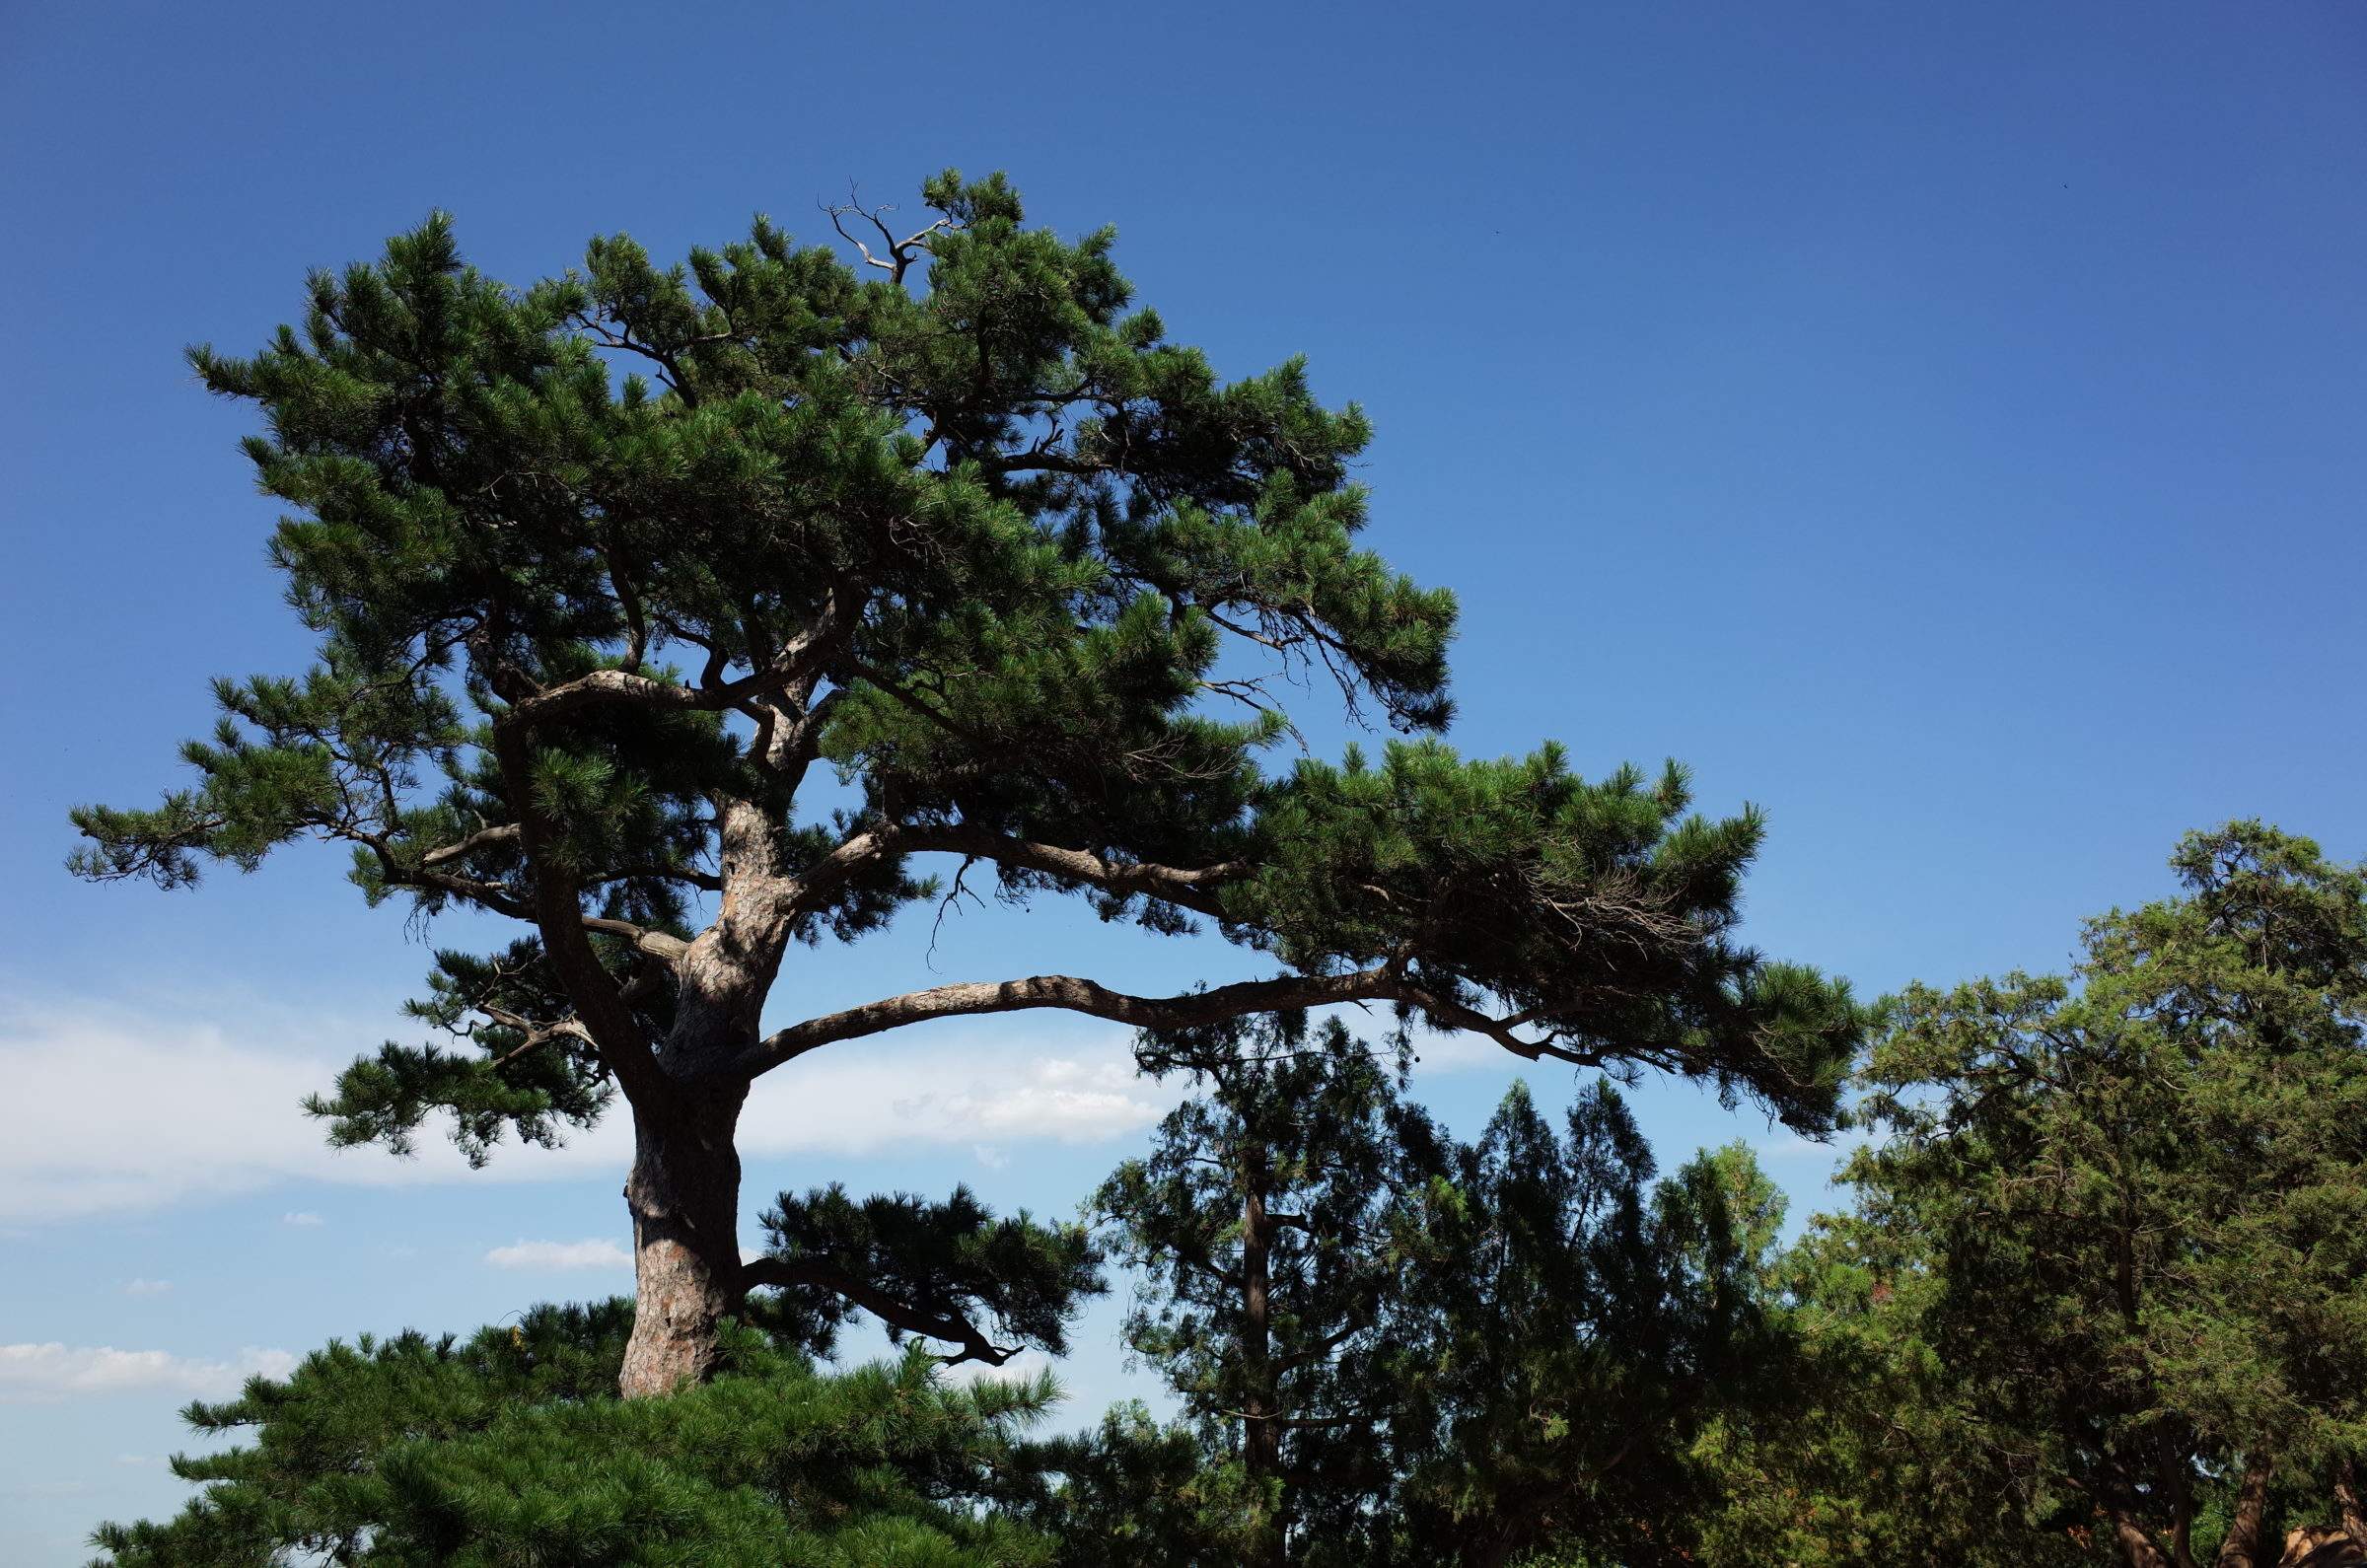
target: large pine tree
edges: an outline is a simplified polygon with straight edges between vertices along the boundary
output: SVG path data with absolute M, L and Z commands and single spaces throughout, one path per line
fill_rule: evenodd
M 626 238 L 594 241 L 580 271 L 515 291 L 465 266 L 445 218 L 390 243 L 381 261 L 313 278 L 305 317 L 251 358 L 191 354 L 207 387 L 256 405 L 264 429 L 247 442 L 264 490 L 289 506 L 271 548 L 319 653 L 303 675 L 217 683 L 218 733 L 183 749 L 199 780 L 152 810 L 84 809 L 82 872 L 183 885 L 209 860 L 250 868 L 292 839 L 345 841 L 364 896 L 509 916 L 524 934 L 496 954 L 441 953 L 419 1015 L 459 1042 L 386 1045 L 314 1105 L 338 1141 L 399 1144 L 440 1112 L 477 1155 L 506 1131 L 543 1142 L 624 1098 L 637 1132 L 629 1186 L 639 1296 L 623 1390 L 659 1393 L 709 1372 L 721 1322 L 767 1274 L 742 1265 L 736 1121 L 753 1079 L 818 1048 L 946 1017 L 1052 1007 L 1160 1030 L 1327 1002 L 1376 1001 L 1536 1058 L 1651 1063 L 1758 1096 L 1796 1125 L 1823 1127 L 1862 1022 L 1843 987 L 1737 943 L 1735 900 L 1761 822 L 1690 817 L 1682 772 L 1581 780 L 1550 746 L 1524 759 L 1466 761 L 1442 745 L 1453 604 L 1355 544 L 1367 504 L 1349 469 L 1368 435 L 1362 414 L 1318 403 L 1298 363 L 1231 384 L 1130 301 L 1106 230 L 1070 243 L 1025 223 L 1010 185 L 944 174 L 924 187 L 930 220 L 899 236 L 875 212 L 834 212 L 846 249 L 798 249 L 774 226 L 667 269 Z M 1207 922 L 1271 965 L 1264 977 L 1154 997 L 1052 971 L 936 985 L 801 1017 L 792 948 L 874 933 L 947 861 L 988 868 L 1011 893 L 1068 892 L 1161 933 Z M 1252 661 L 1329 677 L 1346 702 L 1411 735 L 1374 760 L 1259 766 L 1289 724 Z M 816 764 L 844 780 L 840 808 L 813 811 Z

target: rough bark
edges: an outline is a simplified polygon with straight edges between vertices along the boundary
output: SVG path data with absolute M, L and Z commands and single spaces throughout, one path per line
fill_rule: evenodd
M 624 1192 L 633 1223 L 636 1278 L 636 1313 L 618 1384 L 626 1398 L 658 1395 L 710 1377 L 716 1365 L 720 1321 L 738 1311 L 745 1293 L 738 1231 L 741 1168 L 734 1137 L 746 1087 L 738 1085 L 705 1097 L 684 1097 L 674 1106 L 636 1106 L 636 1157 Z
M 2355 1543 L 2342 1526 L 2300 1526 L 2288 1532 L 2278 1568 L 2354 1568 L 2367 1561 L 2367 1548 Z
M 2266 1568 L 2271 1561 L 2265 1525 L 2271 1464 L 2265 1456 L 2249 1456 L 2240 1488 L 2234 1518 L 2214 1559 L 2215 1568 Z
M 2154 1541 L 2150 1534 L 2131 1520 L 2124 1516 L 2116 1520 L 2116 1536 L 2129 1568 L 2170 1568 L 2171 1558 Z
M 2363 1552 L 2367 1554 L 2367 1502 L 2363 1502 L 2357 1464 L 2353 1459 L 2346 1457 L 2338 1461 L 2334 1477 L 2334 1489 L 2341 1525 L 2350 1541 Z

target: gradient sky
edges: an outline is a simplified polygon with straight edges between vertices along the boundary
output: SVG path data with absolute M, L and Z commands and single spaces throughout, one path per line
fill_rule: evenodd
M 178 356 L 193 340 L 246 352 L 298 309 L 305 269 L 354 260 L 440 206 L 483 268 L 519 284 L 568 266 L 593 233 L 627 230 L 662 256 L 735 238 L 757 209 L 812 238 L 821 198 L 904 201 L 935 169 L 1009 170 L 1039 220 L 1072 232 L 1113 222 L 1140 297 L 1234 375 L 1303 351 L 1324 396 L 1367 405 L 1378 547 L 1462 598 L 1459 745 L 1491 755 L 1560 738 L 1583 769 L 1685 758 L 1711 810 L 1758 802 L 1773 825 L 1748 903 L 1755 941 L 1852 976 L 1863 990 L 2066 962 L 2082 915 L 2165 891 L 2164 856 L 2185 828 L 2255 814 L 2361 855 L 2361 656 L 2367 9 L 2350 2 L 2238 5 L 999 6 L 35 5 L 0 6 L 0 277 L 12 373 L 0 381 L 0 602 L 9 635 L 0 735 L 0 1562 L 72 1563 L 92 1523 L 174 1508 L 175 1407 L 333 1336 L 404 1326 L 464 1330 L 534 1302 L 622 1289 L 619 1126 L 553 1157 L 510 1151 L 476 1178 L 435 1149 L 413 1164 L 323 1152 L 293 1102 L 388 1033 L 427 953 L 396 911 L 363 909 L 328 853 L 301 851 L 179 895 L 68 881 L 69 804 L 142 802 L 176 779 L 175 742 L 206 727 L 209 675 L 299 669 L 306 647 L 261 553 L 271 517 L 234 444 L 249 415 L 200 393 Z M 1066 1214 L 1165 1105 L 1109 1026 L 1027 1016 L 838 1047 L 768 1081 L 751 1112 L 748 1227 L 770 1191 L 826 1180 L 936 1191 L 968 1179 L 996 1205 Z M 1146 988 L 1246 972 L 1214 940 L 1167 944 L 1054 907 L 967 913 L 793 966 L 782 1012 L 1053 965 Z M 1750 1138 L 1805 1209 L 1822 1201 L 1831 1155 L 1680 1085 L 1636 1097 L 1665 1165 L 1702 1144 Z M 1458 1128 L 1472 1130 L 1511 1078 L 1509 1057 L 1442 1041 L 1417 1088 Z M 1149 1382 L 1125 1370 L 1103 1308 L 1067 1368 L 1076 1422 Z

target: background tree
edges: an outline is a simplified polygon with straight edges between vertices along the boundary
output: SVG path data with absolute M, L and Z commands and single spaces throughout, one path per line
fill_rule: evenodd
M 1200 1092 L 1162 1120 L 1149 1156 L 1123 1164 L 1103 1187 L 1094 1206 L 1108 1222 L 1113 1256 L 1137 1270 L 1141 1285 L 1124 1330 L 1129 1348 L 1163 1374 L 1215 1453 L 1240 1465 L 1253 1514 L 1244 1562 L 1376 1562 L 1390 1481 L 1388 1428 L 1400 1403 L 1408 1271 L 1420 1254 L 1410 1235 L 1426 1185 L 1444 1171 L 1445 1146 L 1426 1114 L 1399 1094 L 1399 1078 L 1335 1019 L 1314 1027 L 1290 1014 L 1253 1027 L 1230 1025 L 1144 1040 L 1142 1064 L 1157 1075 L 1183 1071 Z
M 1161 1423 L 1138 1400 L 1113 1407 L 1093 1430 L 1022 1445 L 1019 1461 L 1029 1479 L 1016 1504 L 1021 1519 L 1055 1538 L 1059 1568 L 1238 1568 L 1263 1546 L 1269 1498 L 1250 1493 L 1239 1460 L 1210 1445 L 1206 1428 L 1186 1420 Z
M 1944 991 L 1910 988 L 1872 1059 L 1869 1109 L 1894 1135 L 1852 1167 L 1868 1221 L 1927 1242 L 1935 1285 L 1919 1323 L 1984 1443 L 2088 1503 L 2136 1568 L 2197 1562 L 2207 1522 L 2225 1566 L 2272 1561 L 2277 1477 L 2304 1477 L 2323 1500 L 2360 1450 L 2367 1395 L 2367 875 L 2326 862 L 2315 844 L 2249 821 L 2188 837 L 2173 859 L 2187 894 L 2090 922 L 2076 983 L 2015 975 Z
M 1799 1242 L 1767 1258 L 1757 1273 L 1762 1305 L 1780 1345 L 1779 1359 L 1752 1396 L 1723 1402 L 1696 1436 L 1686 1459 L 1697 1471 L 1699 1559 L 1706 1562 L 1781 1563 L 1800 1568 L 1856 1568 L 1903 1562 L 1946 1562 L 1970 1568 L 2066 1568 L 2095 1562 L 2110 1545 L 2110 1530 L 2100 1539 L 2092 1510 L 2018 1452 L 1983 1442 L 1921 1326 L 1939 1285 L 1924 1238 L 1845 1214 L 1817 1216 Z
M 674 1400 L 623 1403 L 615 1392 L 633 1315 L 627 1300 L 586 1309 L 539 1308 L 465 1341 L 406 1334 L 317 1351 L 286 1380 L 251 1379 L 238 1399 L 191 1405 L 185 1415 L 198 1432 L 247 1434 L 252 1442 L 214 1456 L 176 1458 L 175 1472 L 206 1489 L 172 1521 L 100 1528 L 101 1568 L 259 1568 L 294 1560 L 378 1565 L 784 1563 L 832 1568 L 1016 1568 L 1052 1561 L 1053 1541 L 992 1507 L 1010 1488 L 1016 1432 L 1041 1414 L 1055 1396 L 1048 1379 L 946 1386 L 923 1355 L 836 1375 L 818 1371 L 797 1346 L 727 1328 L 716 1380 Z
M 1796 1372 L 1764 1286 L 1783 1213 L 1780 1197 L 1742 1145 L 1701 1154 L 1664 1182 L 1615 1089 L 1598 1083 L 1581 1096 L 1560 1134 L 1516 1086 L 1475 1145 L 1454 1143 L 1403 1098 L 1400 1078 L 1334 1020 L 1313 1031 L 1286 1020 L 1144 1040 L 1146 1067 L 1188 1071 L 1200 1092 L 1163 1121 L 1149 1156 L 1122 1166 L 1099 1195 L 1114 1257 L 1138 1271 L 1128 1343 L 1177 1389 L 1213 1470 L 1240 1470 L 1247 1538 L 1232 1561 L 1504 1565 L 1544 1553 L 1630 1564 L 1690 1562 L 1718 1494 L 1693 1450 L 1713 1423 L 1735 1408 L 1786 1408 Z M 1137 1432 L 1130 1453 L 1146 1476 L 1168 1436 Z M 1203 1549 L 1176 1561 L 1227 1560 Z
M 1338 1001 L 1381 1001 L 1538 1058 L 1644 1061 L 1758 1096 L 1797 1125 L 1823 1127 L 1862 1021 L 1842 987 L 1738 944 L 1734 902 L 1760 820 L 1689 818 L 1683 774 L 1576 779 L 1552 747 L 1520 760 L 1466 762 L 1433 739 L 1268 776 L 1257 759 L 1289 723 L 1234 650 L 1330 674 L 1345 698 L 1413 733 L 1445 725 L 1452 605 L 1354 545 L 1366 504 L 1347 467 L 1368 437 L 1361 413 L 1322 407 L 1297 363 L 1231 385 L 1130 301 L 1106 230 L 1071 243 L 1030 227 L 1009 184 L 946 174 L 924 186 L 930 217 L 902 235 L 851 205 L 830 215 L 854 255 L 796 247 L 773 225 L 664 269 L 628 239 L 595 240 L 580 271 L 515 292 L 464 265 L 445 218 L 390 243 L 381 261 L 312 278 L 305 317 L 249 359 L 192 352 L 206 386 L 256 405 L 264 430 L 247 441 L 263 490 L 290 506 L 271 548 L 319 653 L 303 676 L 218 682 L 219 729 L 182 752 L 199 779 L 153 810 L 82 809 L 82 873 L 183 885 L 209 860 L 252 869 L 278 844 L 314 837 L 350 844 L 364 896 L 510 917 L 526 935 L 494 955 L 441 954 L 419 1016 L 461 1044 L 388 1044 L 314 1105 L 337 1141 L 401 1143 L 440 1112 L 475 1158 L 505 1130 L 545 1143 L 624 1097 L 636 1126 L 629 1183 L 639 1304 L 621 1386 L 639 1395 L 704 1377 L 752 1283 L 740 1257 L 737 1119 L 753 1080 L 814 1049 L 933 1019 L 1052 1006 L 1161 1030 Z M 915 856 L 987 866 L 1013 894 L 1056 890 L 1164 933 L 1205 921 L 1279 966 L 1269 977 L 1153 997 L 1055 972 L 942 985 L 799 1018 L 792 946 L 866 936 L 932 888 Z
M 1780 1225 L 1780 1199 L 1740 1146 L 1703 1155 L 1655 1187 L 1653 1159 L 1615 1088 L 1598 1081 L 1577 1098 L 1558 1136 L 1521 1084 L 1508 1093 L 1477 1144 L 1460 1147 L 1426 1218 L 1424 1255 L 1403 1315 L 1413 1334 L 1406 1390 L 1423 1408 L 1399 1424 L 1428 1434 L 1426 1445 L 1407 1444 L 1395 1507 L 1410 1560 L 1500 1566 L 1542 1552 L 1636 1565 L 1690 1561 L 1697 1520 L 1708 1508 L 1686 1457 L 1699 1429 L 1727 1405 L 1783 1382 L 1781 1344 L 1768 1332 L 1749 1279 Z

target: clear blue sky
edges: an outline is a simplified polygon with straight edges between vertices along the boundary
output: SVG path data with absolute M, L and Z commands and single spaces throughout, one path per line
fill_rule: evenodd
M 175 896 L 65 880 L 70 803 L 142 800 L 175 778 L 172 745 L 204 726 L 208 675 L 296 668 L 305 650 L 261 554 L 270 516 L 233 445 L 248 416 L 197 392 L 178 356 L 193 340 L 244 351 L 296 310 L 304 269 L 355 259 L 441 205 L 482 267 L 519 283 L 567 266 L 592 233 L 627 230 L 662 254 L 734 237 L 757 209 L 810 236 L 820 197 L 905 200 L 939 167 L 1010 171 L 1039 219 L 1072 231 L 1113 222 L 1142 298 L 1234 374 L 1306 352 L 1322 393 L 1371 410 L 1377 544 L 1463 601 L 1460 745 L 1489 754 L 1558 737 L 1589 771 L 1674 754 L 1693 764 L 1706 806 L 1764 805 L 1773 838 L 1750 893 L 1753 936 L 1865 988 L 2063 962 L 2082 914 L 2163 891 L 2162 857 L 2186 827 L 2259 814 L 2359 856 L 2367 382 L 2367 10 L 2355 4 L 1440 6 L 120 6 L 100 1 L 0 10 L 0 296 L 10 303 L 0 416 L 8 756 L 0 831 L 0 1561 L 71 1563 L 92 1521 L 173 1507 L 174 1406 L 247 1367 L 363 1328 L 470 1326 L 530 1302 L 619 1287 L 615 1270 L 503 1267 L 487 1253 L 518 1243 L 622 1241 L 614 1145 L 502 1159 L 488 1180 L 318 1153 L 292 1098 L 386 1033 L 426 954 L 393 911 L 366 912 L 320 854 Z M 968 1178 L 996 1203 L 1065 1212 L 1143 1133 L 1158 1093 L 1127 1081 L 1112 1031 L 1038 1022 L 854 1048 L 760 1106 L 748 1199 L 821 1179 L 936 1190 Z M 1043 911 L 953 921 L 931 961 L 924 926 L 790 973 L 790 1007 L 1041 962 L 1148 984 L 1237 973 L 1241 959 Z M 1740 1135 L 1811 1205 L 1829 1161 L 1688 1090 L 1641 1097 L 1664 1160 Z M 1473 1125 L 1510 1078 L 1500 1060 L 1450 1049 L 1420 1088 L 1459 1126 Z M 1130 1381 L 1100 1314 L 1071 1370 L 1080 1421 Z

